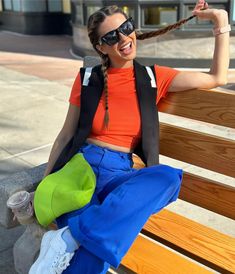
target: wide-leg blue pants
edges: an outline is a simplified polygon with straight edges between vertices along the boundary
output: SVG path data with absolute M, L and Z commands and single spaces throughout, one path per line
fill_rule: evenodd
M 131 153 L 125 153 L 103 148 L 90 144 L 86 144 L 80 150 L 95 172 L 97 179 L 97 186 L 91 202 L 81 209 L 65 214 L 57 219 L 57 223 L 60 228 L 68 225 L 73 236 L 81 245 L 70 262 L 70 266 L 62 273 L 67 274 L 102 274 L 106 273 L 110 265 L 117 267 L 150 215 L 159 211 L 164 207 L 177 199 L 180 188 L 182 176 L 182 170 L 173 168 L 165 165 L 159 165 L 145 168 L 138 170 L 132 168 L 133 164 Z

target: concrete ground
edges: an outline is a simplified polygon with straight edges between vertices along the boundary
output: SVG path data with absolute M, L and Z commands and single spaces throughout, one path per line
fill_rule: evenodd
M 25 36 L 4 32 L 0 32 L 0 95 L 1 99 L 0 116 L 0 179 L 15 172 L 38 165 L 47 161 L 52 144 L 60 130 L 64 121 L 68 106 L 68 99 L 73 81 L 82 65 L 82 60 L 77 60 L 71 54 L 69 50 L 71 45 L 71 37 L 67 36 L 35 37 Z M 180 201 L 170 208 L 187 216 L 189 212 L 196 220 L 199 219 L 206 224 L 231 235 L 235 235 L 235 228 L 234 223 L 230 222 L 227 218 L 221 218 L 215 214 L 210 214 L 205 210 L 200 210 L 196 207 L 190 207 L 184 202 Z M 15 273 L 13 268 L 12 253 L 12 247 L 15 241 L 23 231 L 24 227 L 20 227 L 7 230 L 0 228 L 0 273 L 9 274 Z M 229 84 L 220 88 L 226 90 L 235 90 L 235 72 L 232 68 L 229 73 Z M 217 128 L 212 128 L 213 133 L 226 134 L 225 137 L 235 139 L 235 131 L 224 131 Z M 235 185 L 235 181 L 230 178 L 223 178 L 221 180 L 231 185 Z M 192 169 L 193 167 L 183 164 L 188 169 Z M 233 58 L 235 58 L 235 49 L 232 53 Z M 171 40 L 173 49 L 175 43 Z M 160 119 L 167 119 L 165 116 Z M 212 43 L 208 40 L 208 44 Z M 192 51 L 193 47 L 189 49 Z

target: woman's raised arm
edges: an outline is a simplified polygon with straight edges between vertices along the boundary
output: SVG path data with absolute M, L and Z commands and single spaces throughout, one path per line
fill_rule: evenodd
M 214 25 L 214 29 L 217 33 L 215 36 L 215 44 L 213 58 L 210 70 L 209 72 L 183 72 L 183 71 L 176 75 L 171 84 L 168 90 L 173 92 L 187 90 L 197 88 L 203 88 L 208 89 L 227 84 L 227 76 L 229 64 L 229 32 L 228 15 L 225 10 L 217 9 L 212 9 L 200 10 L 200 5 L 204 5 L 204 1 L 199 1 L 193 13 L 195 15 L 199 18 L 203 20 L 211 20 Z M 219 33 L 221 31 L 226 31 L 223 33 Z

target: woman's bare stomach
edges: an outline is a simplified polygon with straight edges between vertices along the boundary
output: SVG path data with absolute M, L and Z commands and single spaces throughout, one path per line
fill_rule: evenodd
M 110 149 L 119 151 L 128 153 L 132 153 L 133 151 L 133 149 L 125 148 L 127 147 L 118 146 L 111 144 L 98 140 L 92 138 L 88 138 L 86 141 L 87 143 L 96 145 L 102 147 L 108 148 Z

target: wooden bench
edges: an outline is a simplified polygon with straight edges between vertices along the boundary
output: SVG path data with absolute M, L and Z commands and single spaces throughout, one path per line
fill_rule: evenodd
M 172 125 L 161 123 L 160 132 L 160 154 L 223 174 L 231 177 L 232 186 L 187 172 L 184 175 L 182 187 L 180 194 L 180 199 L 235 220 L 235 119 L 235 92 L 225 92 L 202 90 L 192 90 L 174 94 L 170 94 L 159 104 L 159 111 L 225 127 L 224 132 L 230 128 L 232 140 Z M 224 234 L 206 226 L 165 209 L 151 217 L 143 228 L 142 232 L 124 259 L 122 264 L 138 273 L 202 273 L 214 270 L 220 273 L 235 273 L 235 238 Z M 143 166 L 137 158 L 136 163 L 138 167 Z M 158 243 L 166 245 L 170 250 L 158 245 Z M 201 265 L 211 268 L 206 270 Z M 183 259 L 178 253 L 185 255 Z M 154 244 L 150 239 L 156 240 Z
M 188 168 L 193 172 L 185 172 L 182 187 L 180 194 L 180 199 L 197 206 L 219 214 L 233 220 L 235 219 L 235 92 L 229 92 L 202 90 L 189 91 L 169 94 L 159 105 L 159 111 L 171 115 L 176 115 L 200 121 L 205 128 L 213 129 L 223 125 L 223 131 L 230 131 L 231 139 L 213 135 L 193 129 L 187 127 L 192 122 L 181 122 L 186 127 L 165 123 L 170 119 L 170 115 L 160 127 L 160 154 L 174 159 L 228 176 L 229 184 L 215 180 L 215 175 L 208 179 L 200 174 L 196 174 L 193 167 Z M 121 272 L 144 274 L 159 273 L 175 274 L 204 273 L 235 273 L 235 238 L 231 235 L 227 235 L 199 222 L 183 216 L 168 209 L 164 209 L 159 213 L 151 217 L 148 221 L 123 260 L 120 268 Z M 29 225 L 14 247 L 15 266 L 18 273 L 26 274 L 30 265 L 36 257 L 40 243 L 41 232 L 35 233 L 37 228 L 33 225 Z M 42 177 L 45 166 L 43 165 L 17 175 L 21 180 L 15 180 L 9 179 L 0 185 L 0 196 L 4 192 L 3 202 L 13 193 L 19 190 L 24 189 L 31 191 L 35 188 Z M 5 208 L 0 223 L 7 227 L 15 226 L 11 219 L 11 212 Z M 143 163 L 135 156 L 134 159 L 136 168 L 143 168 Z M 85 61 L 88 66 L 95 60 Z M 173 121 L 179 121 L 176 117 Z

